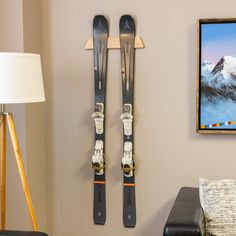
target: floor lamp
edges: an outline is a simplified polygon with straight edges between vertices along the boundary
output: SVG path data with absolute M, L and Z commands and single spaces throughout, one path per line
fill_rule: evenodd
M 23 164 L 22 157 L 12 114 L 5 111 L 5 105 L 9 104 L 26 103 L 41 102 L 45 101 L 40 55 L 36 54 L 22 53 L 0 53 L 0 102 L 1 106 L 0 117 L 0 168 L 1 173 L 0 176 L 1 202 L 1 230 L 5 230 L 6 218 L 6 126 L 8 126 L 9 132 L 21 180 L 22 185 L 25 195 L 28 208 L 34 231 L 38 231 L 38 226 L 35 213 L 32 202 L 28 184 Z

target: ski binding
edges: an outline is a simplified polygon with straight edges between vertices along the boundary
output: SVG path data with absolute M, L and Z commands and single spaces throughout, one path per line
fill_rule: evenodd
M 95 144 L 95 151 L 93 156 L 92 157 L 92 167 L 94 168 L 96 176 L 97 175 L 103 175 L 105 166 L 104 163 L 103 145 L 103 141 L 101 140 L 97 140 Z
M 102 103 L 96 103 L 94 113 L 93 112 L 92 117 L 94 120 L 96 132 L 96 134 L 102 134 L 104 131 L 103 124 L 104 126 L 104 104 Z
M 127 137 L 128 136 L 132 135 L 132 123 L 133 119 L 132 110 L 132 105 L 130 104 L 124 104 L 123 111 L 123 115 L 122 113 L 121 118 L 123 125 L 124 129 L 124 133 Z
M 133 175 L 133 170 L 135 169 L 133 161 L 133 153 L 132 155 L 133 146 L 131 142 L 125 142 L 124 145 L 124 155 L 122 159 L 122 164 L 121 162 L 122 169 L 124 172 L 124 176 L 128 177 L 132 177 Z

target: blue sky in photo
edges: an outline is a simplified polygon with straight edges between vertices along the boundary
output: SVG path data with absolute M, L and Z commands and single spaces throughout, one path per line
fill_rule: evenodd
M 220 58 L 227 55 L 230 56 L 236 56 L 236 23 L 216 23 L 212 24 L 206 23 L 208 24 L 201 24 L 201 30 L 202 34 L 201 41 L 202 49 L 201 47 L 202 57 L 202 62 L 208 60 L 212 61 L 216 64 L 220 59 Z

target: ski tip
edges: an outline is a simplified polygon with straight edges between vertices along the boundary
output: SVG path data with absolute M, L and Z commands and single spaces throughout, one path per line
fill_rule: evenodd
M 106 21 L 106 17 L 103 15 L 95 15 L 94 18 L 94 20 L 105 19 Z
M 127 14 L 123 15 L 122 15 L 120 19 L 121 20 L 134 20 L 132 16 Z
M 120 31 L 134 32 L 135 30 L 135 24 L 134 20 L 131 15 L 122 15 L 120 19 L 120 25 L 119 23 L 120 29 Z
M 93 20 L 93 29 L 94 35 L 96 31 L 98 34 L 98 32 L 103 33 L 107 35 L 108 35 L 108 23 L 106 17 L 103 15 L 96 15 Z
M 103 15 L 95 15 L 93 21 L 94 28 L 95 27 L 99 26 L 99 24 L 102 25 L 106 25 L 107 26 L 108 25 L 107 20 L 107 18 Z

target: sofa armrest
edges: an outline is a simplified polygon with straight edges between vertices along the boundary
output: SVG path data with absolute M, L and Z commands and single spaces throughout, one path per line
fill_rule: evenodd
M 199 192 L 198 188 L 183 187 L 181 188 L 173 206 L 170 213 L 164 228 L 164 236 L 205 236 L 205 219 L 203 211 L 200 205 Z

